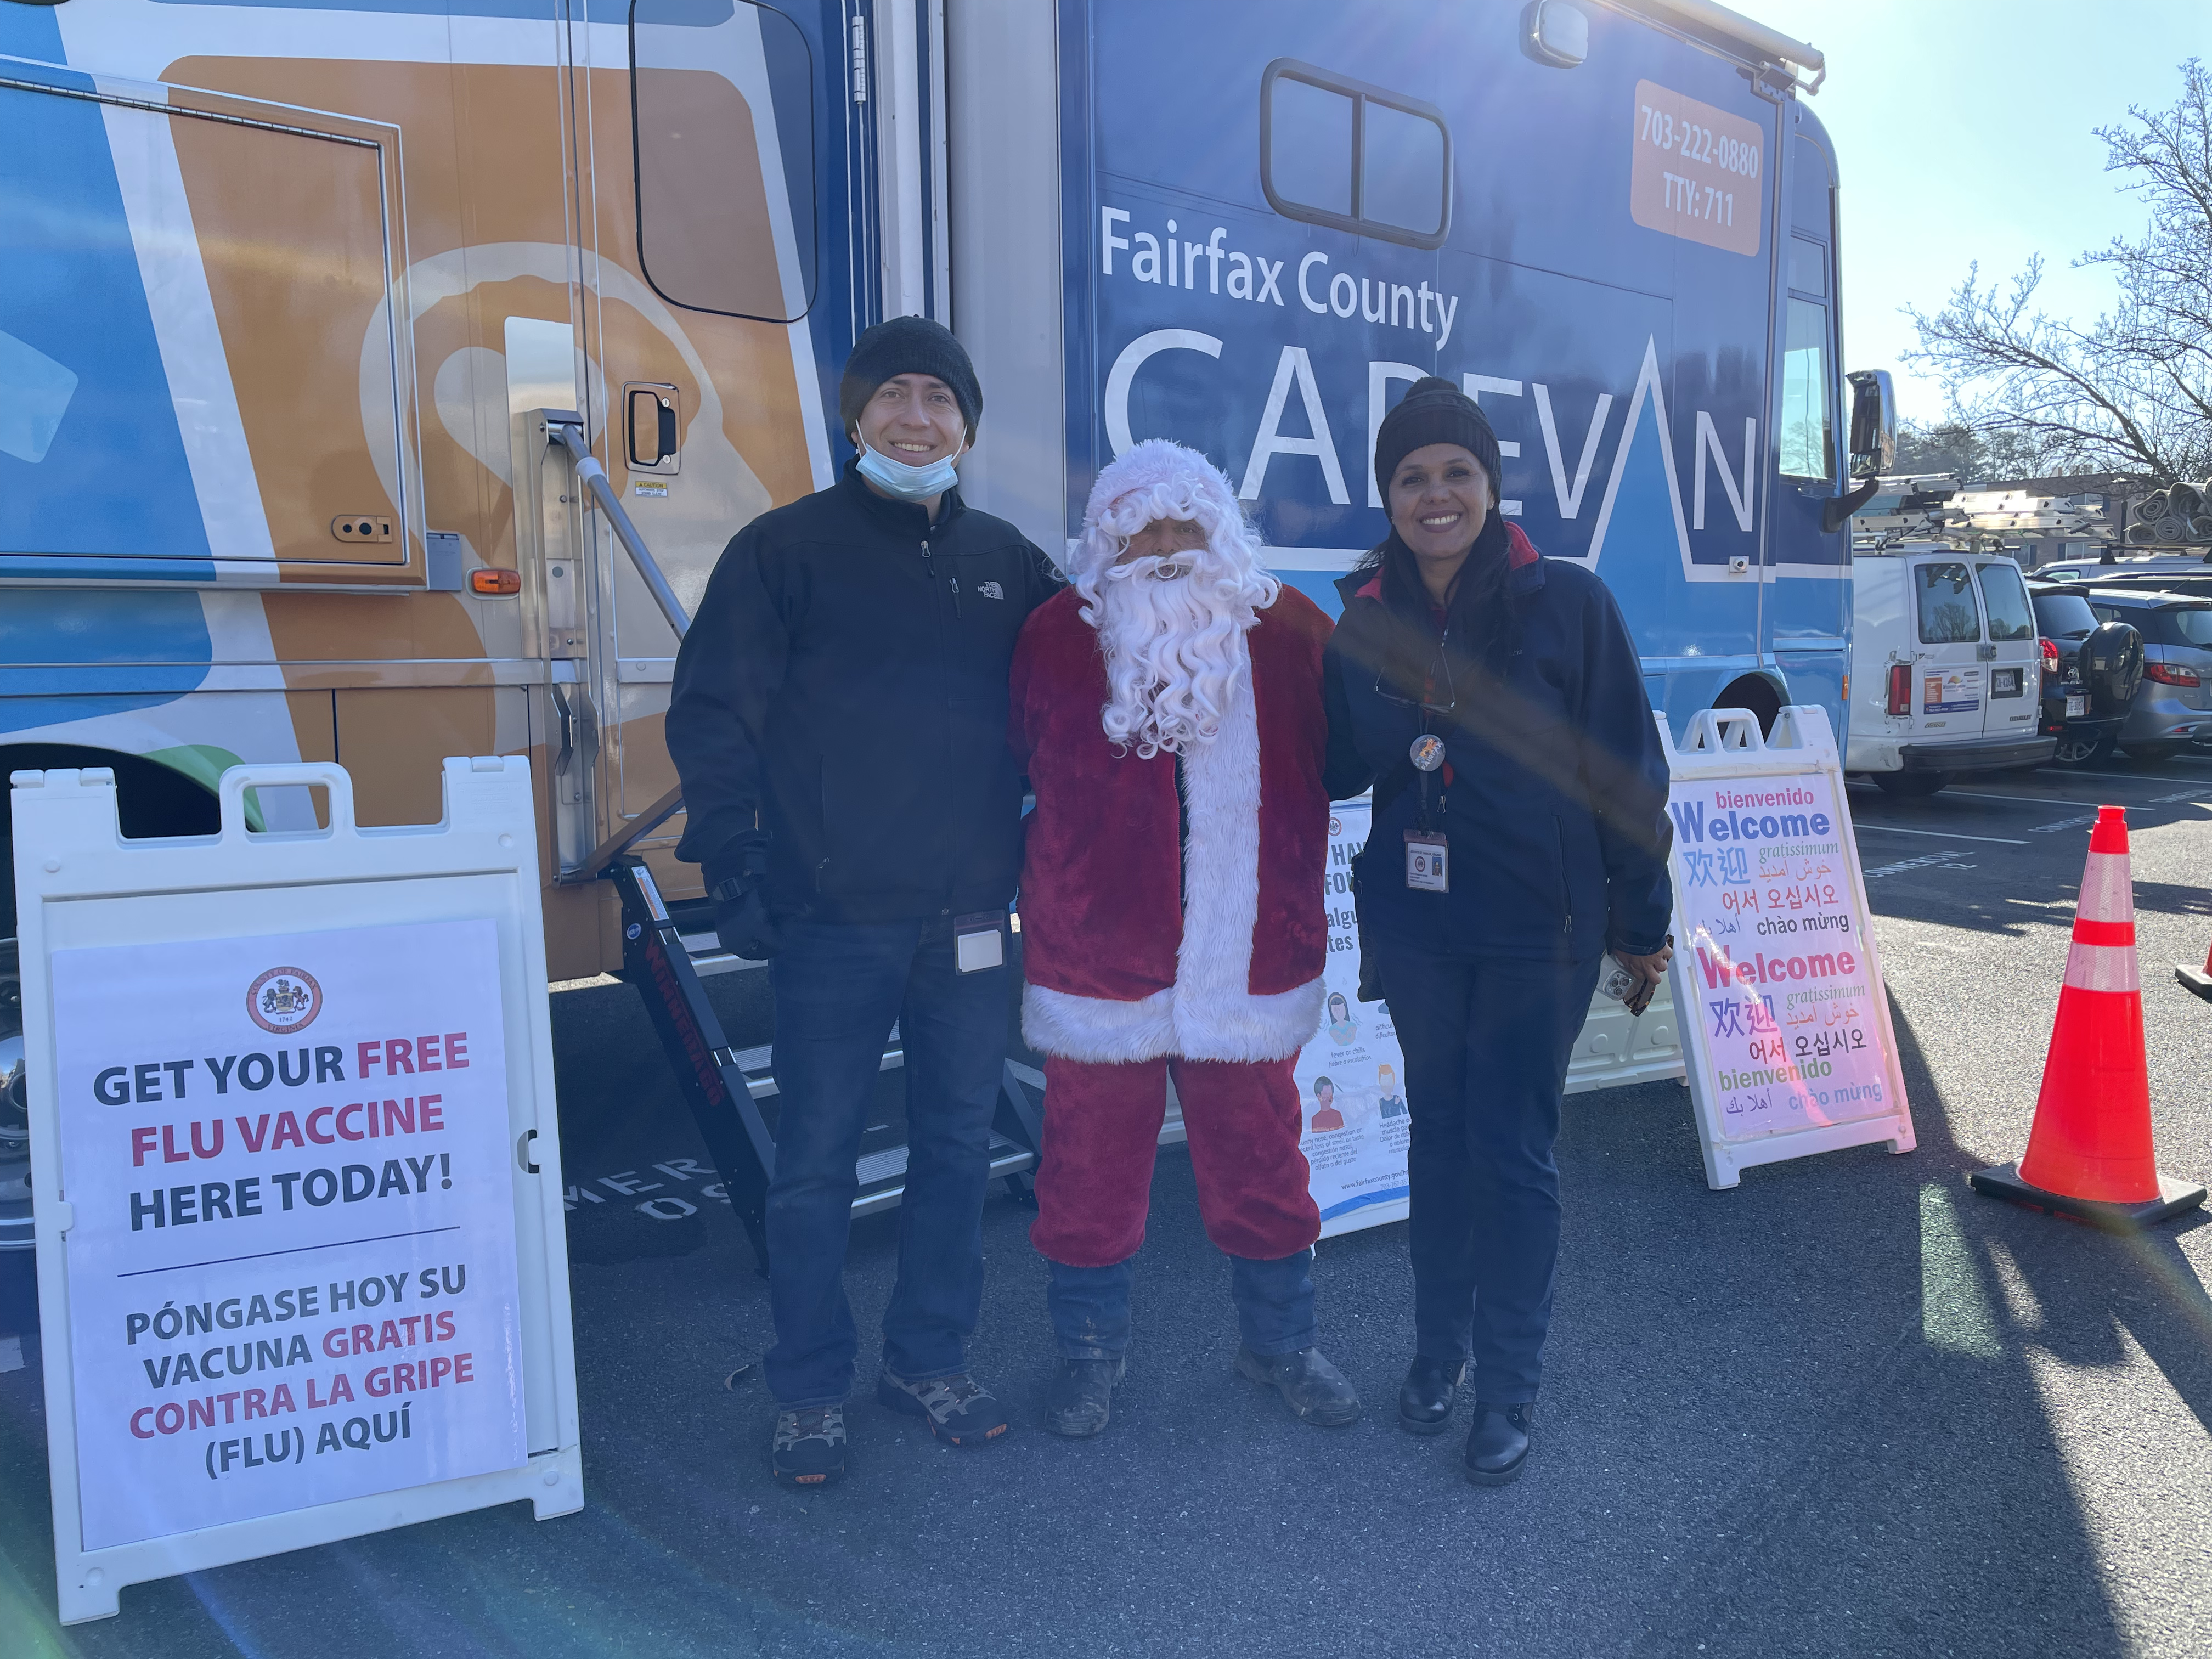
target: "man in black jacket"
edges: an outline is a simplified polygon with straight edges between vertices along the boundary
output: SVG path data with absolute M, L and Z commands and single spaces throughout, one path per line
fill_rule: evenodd
M 897 1281 L 886 1316 L 879 1400 L 955 1445 L 981 1444 L 1005 1431 L 1006 1413 L 966 1371 L 981 1289 L 981 1210 L 1008 1023 L 1005 932 L 1020 862 L 1022 785 L 1006 743 L 1009 664 L 1024 621 L 1058 583 L 1046 557 L 1011 525 L 963 506 L 952 465 L 973 441 L 982 400 L 972 365 L 953 335 L 935 323 L 909 316 L 878 324 L 857 341 L 841 385 L 841 418 L 860 453 L 833 487 L 760 516 L 723 553 L 678 657 L 666 730 L 689 813 L 678 857 L 702 864 L 722 944 L 743 958 L 772 958 L 780 1114 L 766 1223 L 775 1340 L 763 1366 L 778 1411 L 770 1461 L 779 1480 L 815 1486 L 842 1474 L 858 1338 L 842 1283 L 856 1162 L 884 1043 L 898 1021 L 906 1054 L 908 1145 Z

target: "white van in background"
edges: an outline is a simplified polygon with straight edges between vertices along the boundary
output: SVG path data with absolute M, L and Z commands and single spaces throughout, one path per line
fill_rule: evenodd
M 1886 790 L 1905 795 L 1931 795 L 1960 775 L 2039 764 L 2052 757 L 2055 738 L 2039 734 L 2041 654 L 2033 614 L 2018 566 L 2008 557 L 1940 547 L 1906 547 L 1888 553 L 1859 553 L 1853 568 L 1854 608 L 1845 769 L 1869 774 Z

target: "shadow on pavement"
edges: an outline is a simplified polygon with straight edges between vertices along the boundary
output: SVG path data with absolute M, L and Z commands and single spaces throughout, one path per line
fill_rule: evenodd
M 2212 916 L 2212 890 L 2202 884 L 2187 885 L 2138 879 L 2134 883 L 2134 904 L 2136 910 L 2180 915 Z
M 38 1393 L 20 1374 L 0 1382 L 0 1631 L 31 1632 L 7 1654 L 324 1656 L 1135 1653 L 2117 1655 L 2140 1650 L 2103 1587 L 2117 1510 L 2098 1437 L 2172 1434 L 2134 1356 L 2146 1356 L 2200 1425 L 2212 1417 L 2211 1309 L 2172 1231 L 2121 1240 L 1976 1197 L 1963 1179 L 2021 1120 L 2017 1102 L 1946 1051 L 1945 1075 L 1977 1080 L 1956 1098 L 1938 1085 L 1916 1025 L 1949 1017 L 1933 1000 L 1893 999 L 1921 1149 L 1900 1158 L 1876 1146 L 1759 1169 L 1724 1194 L 1705 1189 L 1685 1091 L 1673 1082 L 1570 1098 L 1560 1148 L 1567 1228 L 1535 1461 L 1518 1486 L 1477 1492 L 1459 1478 L 1460 1437 L 1417 1441 L 1392 1421 L 1412 1328 L 1402 1226 L 1328 1241 L 1317 1263 L 1324 1346 L 1361 1389 L 1368 1418 L 1341 1432 L 1308 1429 L 1236 1376 L 1226 1261 L 1203 1239 L 1187 1158 L 1163 1152 L 1137 1286 L 1137 1339 L 1110 1431 L 1095 1443 L 1058 1443 L 1036 1427 L 1049 1347 L 1028 1212 L 994 1188 L 983 1218 L 988 1297 L 974 1364 L 1015 1408 L 1015 1434 L 975 1453 L 942 1448 L 868 1399 L 874 1332 L 896 1273 L 896 1215 L 856 1224 L 848 1274 L 865 1346 L 849 1483 L 811 1497 L 773 1488 L 763 1470 L 769 1401 L 757 1380 L 721 1385 L 768 1340 L 765 1294 L 633 993 L 605 988 L 556 1000 L 556 1023 L 588 1508 L 542 1527 L 511 1507 L 129 1590 L 119 1621 L 56 1630 Z M 764 975 L 722 981 L 734 1032 Z

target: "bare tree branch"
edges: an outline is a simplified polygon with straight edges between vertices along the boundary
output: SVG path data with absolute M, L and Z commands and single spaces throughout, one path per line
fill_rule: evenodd
M 2166 482 L 2212 473 L 2212 73 L 2195 58 L 2181 65 L 2182 96 L 2166 111 L 2130 107 L 2130 125 L 2095 130 L 2107 150 L 2106 167 L 2149 210 L 2144 234 L 2081 254 L 2075 266 L 2111 271 L 2117 303 L 2087 326 L 2050 317 L 2034 304 L 2045 268 L 2039 255 L 2005 286 L 1982 283 L 1978 265 L 1935 313 L 1907 307 L 1920 341 L 1905 360 L 1929 369 L 1944 386 L 1955 424 L 1990 442 L 2001 435 L 2046 471 L 2112 469 L 2149 473 Z

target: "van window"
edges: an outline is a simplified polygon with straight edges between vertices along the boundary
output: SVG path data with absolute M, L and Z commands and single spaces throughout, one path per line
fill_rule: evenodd
M 1352 212 L 1352 171 L 1356 105 L 1349 94 L 1287 76 L 1277 80 L 1272 86 L 1267 158 L 1269 176 L 1275 190 L 1288 202 L 1346 217 Z
M 1268 204 L 1284 216 L 1423 248 L 1440 246 L 1449 229 L 1451 202 L 1450 136 L 1441 111 L 1431 104 L 1285 58 L 1272 62 L 1262 74 L 1261 101 L 1261 182 Z
M 1796 228 L 1811 232 L 1824 240 L 1832 238 L 1833 174 L 1826 154 L 1814 140 L 1801 133 L 1794 149 L 1795 163 L 1791 187 L 1791 222 Z
M 629 17 L 631 95 L 639 257 L 648 282 L 663 298 L 684 308 L 775 322 L 795 322 L 811 309 L 817 279 L 811 52 L 796 23 L 777 9 L 741 0 L 633 0 Z
M 1981 634 L 1974 592 L 1967 566 L 1962 562 L 1932 562 L 1917 567 L 1914 571 L 1920 642 L 1927 644 L 1979 643 Z
M 2013 641 L 2033 639 L 2036 633 L 2035 623 L 2017 568 L 2008 562 L 1986 562 L 1978 565 L 1990 641 Z
M 1826 362 L 1827 311 L 1824 305 L 1792 297 L 1788 301 L 1787 327 L 1779 421 L 1780 471 L 1784 477 L 1826 481 L 1833 477 L 1834 460 L 1828 396 L 1830 377 Z
M 1792 236 L 1790 242 L 1789 288 L 1815 297 L 1826 298 L 1826 251 L 1821 245 L 1802 236 Z
M 1362 216 L 1372 222 L 1422 234 L 1435 233 L 1441 224 L 1445 206 L 1438 185 L 1444 177 L 1445 129 L 1431 119 L 1370 100 L 1363 104 L 1364 126 L 1361 148 Z

